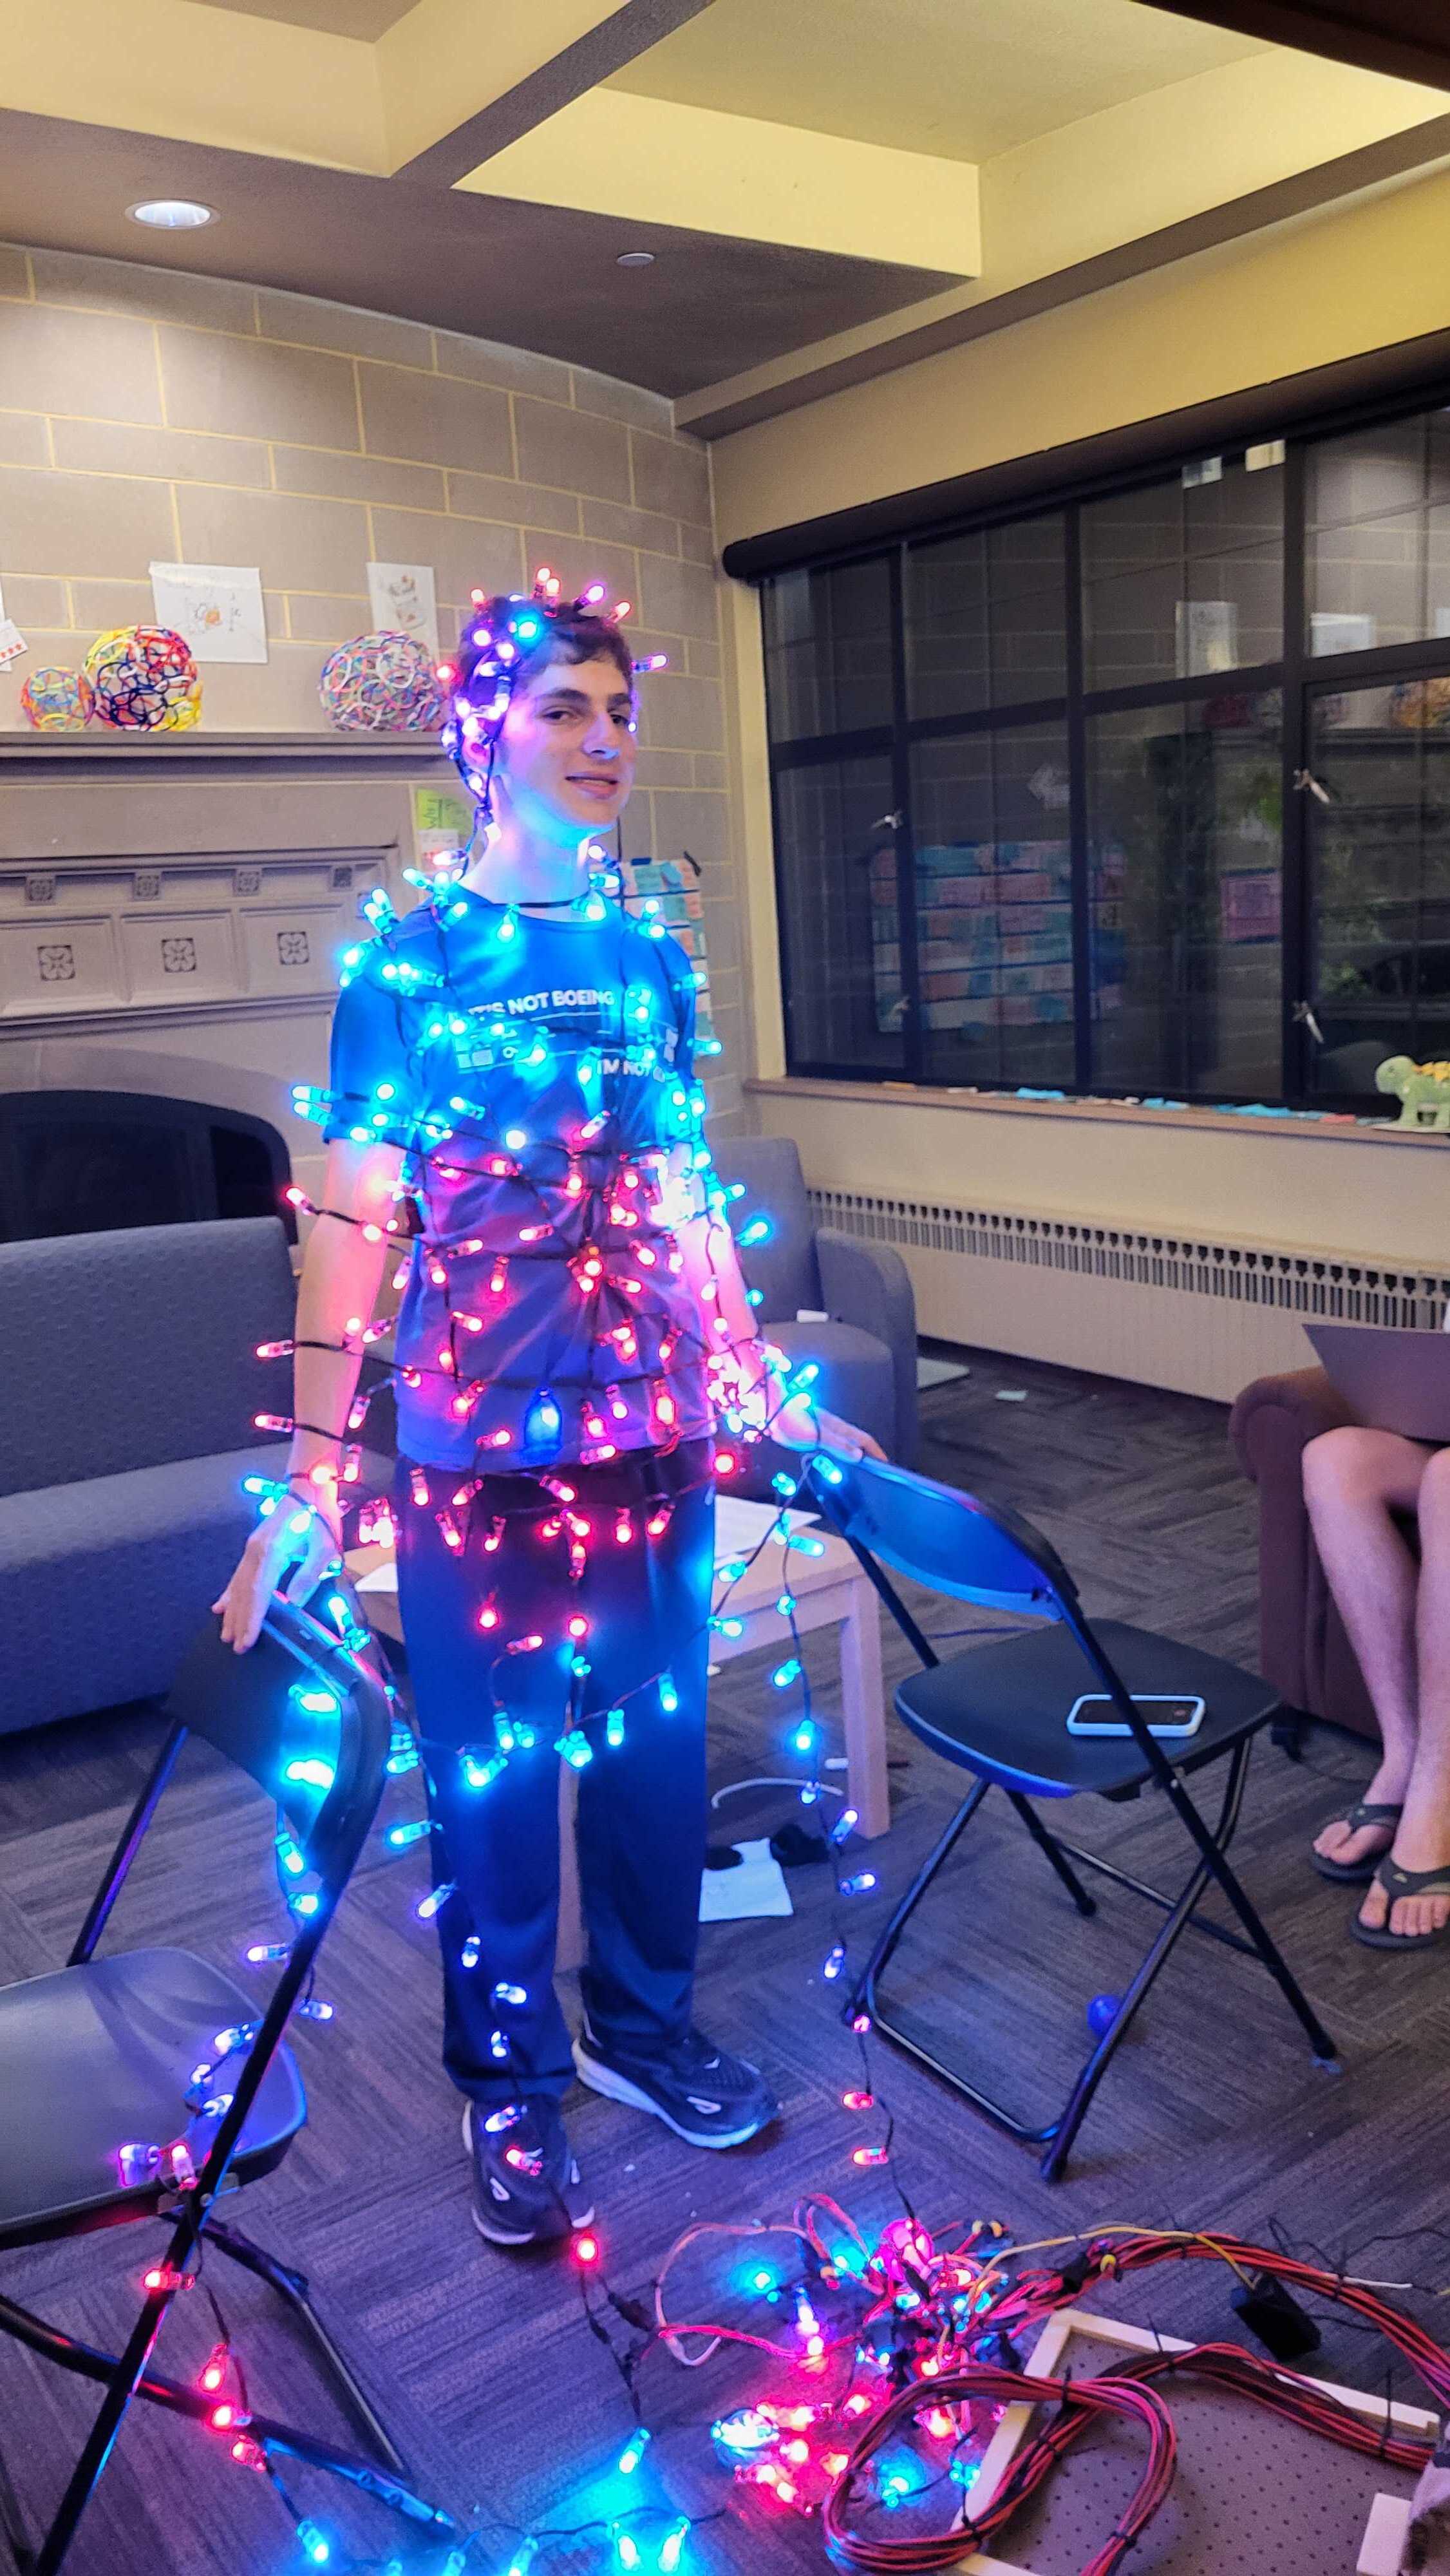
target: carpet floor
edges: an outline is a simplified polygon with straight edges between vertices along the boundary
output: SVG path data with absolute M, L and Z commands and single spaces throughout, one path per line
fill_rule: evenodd
M 744 2151 L 694 2154 L 650 2119 L 579 2094 L 570 2128 L 597 2195 L 610 2284 L 638 2299 L 676 2236 L 694 2221 L 781 2221 L 807 2190 L 838 2195 L 869 2229 L 910 2201 L 926 2222 L 997 2216 L 1024 2240 L 1116 2220 L 1279 2234 L 1298 2249 L 1412 2288 L 1405 2300 L 1437 2332 L 1450 2261 L 1444 2194 L 1450 2027 L 1445 1953 L 1387 1959 L 1348 1940 L 1353 1892 L 1325 1885 L 1305 1865 L 1309 1835 L 1369 1774 L 1367 1748 L 1319 1730 L 1299 1763 L 1257 1748 L 1235 1857 L 1344 2055 L 1343 2073 L 1322 2074 L 1263 1973 L 1212 1943 L 1184 1940 L 1099 2096 L 1065 2184 L 1043 2186 L 1033 2160 L 900 2058 L 876 2047 L 871 2077 L 895 2124 L 895 2170 L 856 2168 L 852 2150 L 881 2128 L 842 2106 L 860 2066 L 821 1965 L 834 1933 L 826 1871 L 792 1870 L 793 1918 L 707 1927 L 702 1936 L 698 2018 L 711 2035 L 765 2063 L 785 2105 L 780 2126 Z M 631 2417 L 617 2371 L 584 2322 L 578 2278 L 556 2255 L 507 2257 L 472 2230 L 456 2100 L 438 2069 L 438 1983 L 429 1932 L 411 1916 L 423 1875 L 414 1852 L 385 1862 L 373 1847 L 322 1958 L 336 2020 L 297 2033 L 312 2117 L 279 2171 L 247 2193 L 239 2223 L 311 2276 L 326 2318 L 382 2404 L 423 2485 L 478 2530 L 469 2576 L 501 2576 L 524 2530 L 572 2531 L 647 2500 L 699 2517 L 683 2568 L 787 2575 L 825 2565 L 815 2526 L 763 2514 L 715 2465 L 710 2418 L 762 2384 L 757 2367 L 725 2354 L 695 2373 L 656 2348 L 638 2382 L 654 2445 L 633 2482 L 613 2472 Z M 1088 1607 L 1251 1662 L 1255 1619 L 1255 1504 L 1229 1456 L 1223 1407 L 1104 1379 L 966 1350 L 967 1375 L 924 1396 L 926 1471 L 1016 1506 L 1046 1532 L 1077 1576 Z M 1083 1926 L 1003 1802 L 990 1800 L 896 1971 L 901 2002 L 1024 2107 L 1054 2105 L 1086 2044 L 1085 2002 L 1124 1983 L 1148 1930 L 1134 1899 L 1113 1893 Z M 146 1707 L 51 1728 L 0 1744 L 0 1978 L 59 1965 L 160 1731 Z M 134 2408 L 71 2558 L 75 2576 L 283 2576 L 303 2563 L 279 2499 L 183 2425 Z M 194 1746 L 133 1876 L 112 1939 L 190 1945 L 228 1965 L 276 1917 L 265 1806 Z M 0 2277 L 9 2293 L 102 2344 L 125 2335 L 150 2228 L 10 2256 Z M 92 2394 L 7 2343 L 0 2350 L 0 2448 L 35 2520 L 52 2508 L 94 2406 Z M 855 1955 L 952 1810 L 961 1778 L 893 1728 L 893 1831 L 869 1854 L 881 1887 L 850 1912 Z M 347 2437 L 259 2286 L 210 2264 L 258 2403 Z M 776 1765 L 764 1657 L 734 1661 L 713 1685 L 711 1770 L 717 1786 Z M 438 2569 L 379 2508 L 300 2468 L 288 2487 L 336 2536 L 334 2563 Z M 1229 2273 L 1200 2264 L 1124 2286 L 1116 2312 L 1190 2335 L 1233 2332 Z M 1152 1879 L 1179 1873 L 1181 1832 L 1157 1800 L 1074 1813 L 1073 1833 Z M 746 2315 L 726 2252 L 710 2241 L 680 2267 L 677 2295 L 693 2313 Z M 185 2377 L 215 2339 L 211 2316 L 195 2294 L 168 2323 L 158 2363 Z M 1385 2354 L 1326 2317 L 1324 2372 L 1383 2391 Z M 548 2546 L 537 2576 L 593 2576 L 613 2563 L 598 2529 Z M 764 1790 L 722 1804 L 730 1837 L 769 1831 L 794 1811 L 789 1792 Z M 835 1710 L 830 1635 L 806 1642 L 823 1718 Z M 887 1681 L 910 1669 L 910 1653 L 887 1633 Z M 939 1634 L 964 1615 L 938 1600 L 929 1620 Z

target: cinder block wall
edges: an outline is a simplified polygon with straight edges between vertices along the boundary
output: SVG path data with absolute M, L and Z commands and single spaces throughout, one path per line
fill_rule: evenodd
M 707 450 L 673 430 L 670 403 L 653 393 L 533 353 L 298 296 L 120 262 L 0 245 L 0 587 L 31 652 L 0 676 L 0 729 L 23 726 L 17 699 L 26 674 L 44 662 L 76 664 L 98 630 L 153 617 L 148 562 L 173 559 L 260 567 L 271 654 L 266 666 L 205 666 L 203 728 L 294 733 L 325 731 L 315 683 L 328 649 L 371 625 L 365 566 L 370 559 L 432 564 L 446 641 L 473 587 L 520 588 L 545 561 L 572 587 L 598 577 L 636 604 L 635 649 L 668 653 L 671 667 L 644 685 L 638 789 L 625 824 L 629 853 L 676 857 L 687 848 L 702 865 L 714 1005 L 725 1052 L 714 1089 L 719 1124 L 735 1126 L 745 1047 L 737 857 L 728 790 L 719 608 Z

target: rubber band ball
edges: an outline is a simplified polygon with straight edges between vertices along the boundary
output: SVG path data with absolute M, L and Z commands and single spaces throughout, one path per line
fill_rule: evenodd
M 338 730 L 438 732 L 446 716 L 446 704 L 430 653 L 418 638 L 396 631 L 383 630 L 357 636 L 337 648 L 325 661 L 319 679 L 319 696 L 328 721 Z
M 118 731 L 190 730 L 201 720 L 201 678 L 186 640 L 171 629 L 140 626 L 110 630 L 98 636 L 86 653 L 84 671 L 93 693 L 95 714 L 101 722 Z
M 20 707 L 28 723 L 35 729 L 54 732 L 83 730 L 93 713 L 93 693 L 85 672 L 60 666 L 43 666 L 33 671 L 20 692 Z

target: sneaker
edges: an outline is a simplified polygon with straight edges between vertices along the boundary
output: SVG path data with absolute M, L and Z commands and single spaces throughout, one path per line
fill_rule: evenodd
M 561 2239 L 588 2225 L 594 2216 L 556 2104 L 548 2097 L 536 2097 L 520 2105 L 489 2107 L 469 2100 L 463 2112 L 463 2136 L 472 2160 L 474 2183 L 473 2222 L 483 2236 L 497 2244 L 518 2245 Z
M 779 2105 L 758 2069 L 746 2060 L 729 2055 L 692 2029 L 680 2043 L 657 2055 L 637 2058 L 599 2040 L 586 2023 L 572 2050 L 577 2073 L 584 2085 L 610 2099 L 654 2114 L 690 2145 L 723 2149 L 749 2140 L 779 2116 Z

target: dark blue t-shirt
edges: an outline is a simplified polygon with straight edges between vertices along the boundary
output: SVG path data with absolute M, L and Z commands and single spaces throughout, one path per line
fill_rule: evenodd
M 399 1441 L 405 1455 L 436 1467 L 526 1470 L 670 1445 L 711 1431 L 702 1319 L 659 1197 L 665 1157 L 678 1145 L 698 1150 L 703 1101 L 693 1075 L 694 982 L 689 960 L 676 941 L 596 897 L 555 919 L 520 913 L 458 886 L 443 889 L 362 950 L 333 1018 L 328 1139 L 389 1142 L 408 1155 L 404 1178 L 422 1213 L 423 1233 L 412 1245 L 396 1340 Z

